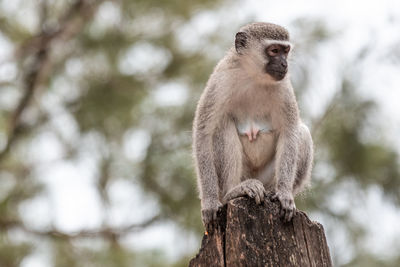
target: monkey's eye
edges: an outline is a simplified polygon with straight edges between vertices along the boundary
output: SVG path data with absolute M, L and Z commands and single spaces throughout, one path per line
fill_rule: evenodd
M 272 57 L 273 57 L 277 56 L 280 52 L 280 49 L 278 47 L 274 46 L 270 47 L 267 50 L 267 54 Z
M 288 47 L 284 50 L 286 54 L 288 54 L 290 50 L 290 47 Z

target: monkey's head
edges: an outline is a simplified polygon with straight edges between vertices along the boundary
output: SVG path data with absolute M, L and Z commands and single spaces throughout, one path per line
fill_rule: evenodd
M 254 70 L 258 74 L 271 76 L 274 81 L 280 81 L 284 79 L 288 71 L 288 57 L 292 46 L 289 40 L 289 33 L 285 28 L 275 24 L 269 23 L 257 22 L 243 26 L 236 35 L 235 42 L 235 48 L 238 56 L 246 58 L 247 68 L 255 68 L 251 70 L 254 74 Z

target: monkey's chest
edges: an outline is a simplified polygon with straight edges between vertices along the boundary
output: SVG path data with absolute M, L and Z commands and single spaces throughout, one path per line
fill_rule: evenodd
M 273 130 L 271 124 L 266 120 L 256 120 L 246 119 L 248 120 L 238 121 L 237 120 L 236 125 L 239 135 L 241 135 L 251 137 L 249 136 L 250 132 L 252 137 L 250 141 L 252 142 L 253 136 L 255 140 L 258 135 L 258 134 L 267 133 L 271 133 Z
M 237 121 L 236 125 L 240 140 L 242 145 L 245 162 L 249 165 L 248 167 L 252 169 L 257 169 L 261 168 L 267 164 L 273 157 L 275 153 L 276 143 L 276 135 L 274 130 L 271 124 L 268 120 L 246 119 L 245 120 Z

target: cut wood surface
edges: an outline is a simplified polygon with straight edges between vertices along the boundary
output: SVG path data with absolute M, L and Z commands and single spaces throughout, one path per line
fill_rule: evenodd
M 322 225 L 311 221 L 304 212 L 298 211 L 291 222 L 285 224 L 279 217 L 279 204 L 268 200 L 262 205 L 256 205 L 253 199 L 239 198 L 229 202 L 218 214 L 218 227 L 214 231 L 204 235 L 199 253 L 190 261 L 189 266 L 225 267 L 242 266 L 298 266 L 305 267 L 309 266 L 324 267 L 332 266 L 329 250 Z

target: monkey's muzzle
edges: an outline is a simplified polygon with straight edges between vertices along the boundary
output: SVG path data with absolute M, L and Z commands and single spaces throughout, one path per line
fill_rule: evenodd
M 269 72 L 269 73 L 275 80 L 279 81 L 283 79 L 286 75 L 287 73 L 287 69 L 286 69 L 282 71 L 274 70 Z

